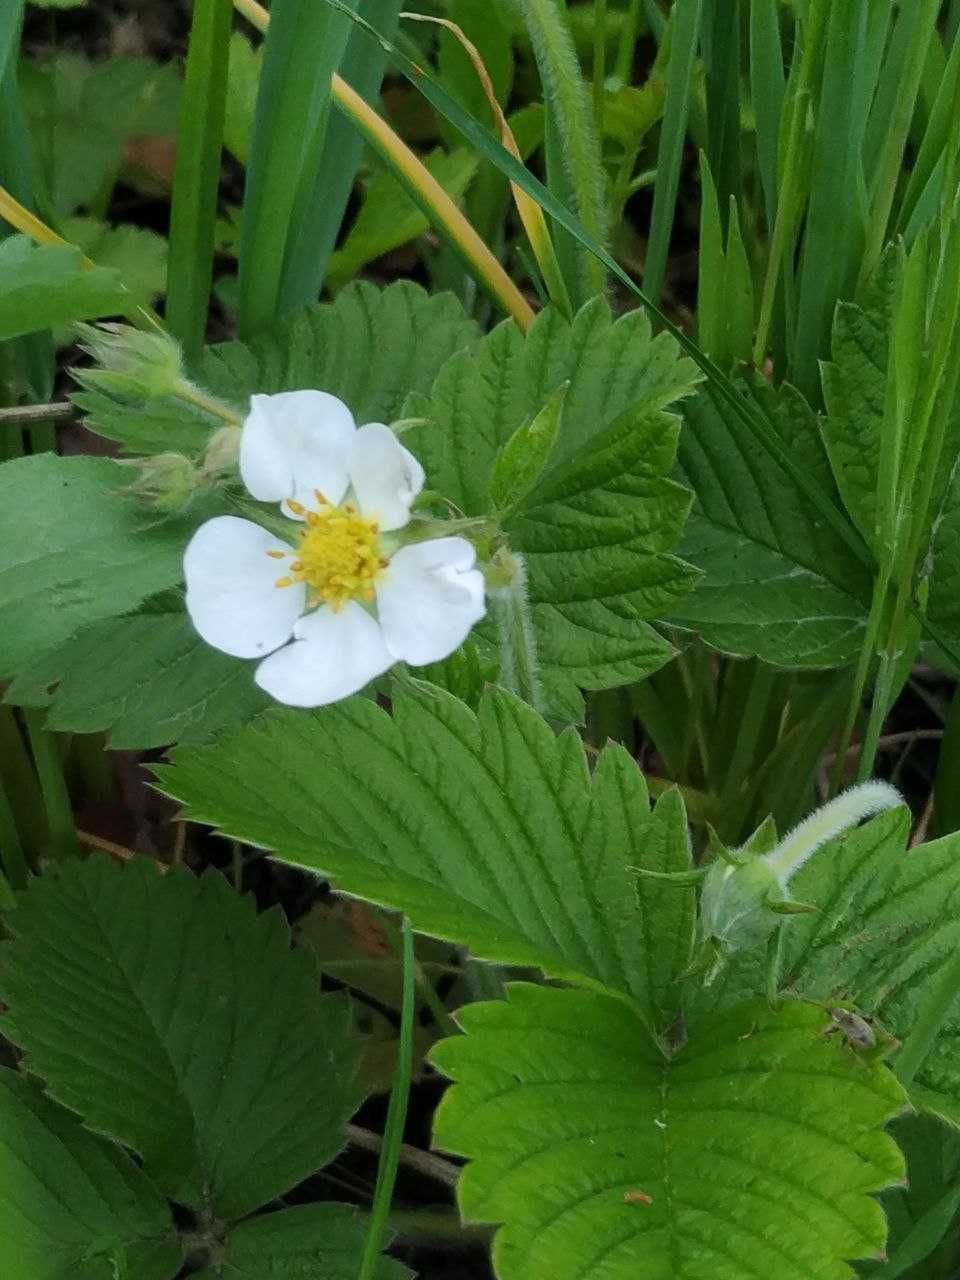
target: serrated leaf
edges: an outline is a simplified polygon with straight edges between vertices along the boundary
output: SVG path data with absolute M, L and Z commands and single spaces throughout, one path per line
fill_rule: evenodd
M 77 1111 L 89 1127 L 124 1142 L 142 1155 L 146 1169 L 171 1198 L 196 1206 L 208 1204 L 219 1217 L 239 1218 L 286 1191 L 335 1155 L 343 1143 L 343 1125 L 357 1103 L 355 1051 L 346 1036 L 345 1011 L 338 1002 L 319 1001 L 308 957 L 290 951 L 288 931 L 275 912 L 260 916 L 213 871 L 199 879 L 181 870 L 162 876 L 156 864 L 141 858 L 122 868 L 103 856 L 66 864 L 32 883 L 7 923 L 15 938 L 3 948 L 4 1033 L 24 1050 L 26 1065 L 59 1101 Z
M 130 225 L 111 226 L 95 218 L 73 218 L 65 220 L 61 230 L 64 238 L 77 247 L 100 267 L 116 270 L 133 299 L 145 305 L 151 304 L 165 292 L 168 244 L 164 237 L 148 229 Z
M 578 688 L 607 688 L 639 679 L 668 661 L 673 649 L 644 621 L 664 612 L 689 589 L 694 577 L 689 567 L 668 554 L 686 509 L 686 496 L 666 479 L 675 446 L 674 420 L 659 411 L 690 392 L 699 375 L 667 334 L 653 339 L 648 319 L 637 310 L 614 322 L 605 303 L 599 300 L 585 306 L 571 324 L 548 308 L 525 337 L 510 322 L 495 329 L 474 352 L 454 356 L 440 372 L 429 397 L 411 397 L 406 413 L 426 418 L 429 425 L 410 431 L 410 446 L 425 464 L 432 486 L 470 515 L 487 515 L 495 507 L 491 486 L 496 458 L 517 430 L 536 416 L 561 385 L 568 383 L 560 435 L 542 483 L 508 524 L 512 548 L 526 555 L 543 681 L 550 711 L 558 718 L 580 720 L 583 710 Z
M 15 1072 L 0 1067 L 0 1267 L 5 1280 L 112 1280 L 120 1274 L 135 1274 L 139 1280 L 170 1280 L 179 1270 L 181 1257 L 168 1207 L 146 1177 L 120 1148 L 86 1131 L 76 1118 L 48 1099 L 36 1085 Z M 135 1266 L 132 1273 L 117 1271 L 120 1262 Z
M 128 308 L 131 298 L 118 272 L 104 267 L 85 267 L 79 250 L 67 245 L 36 245 L 26 236 L 12 235 L 0 242 L 0 341 L 74 322 L 118 315 Z
M 331 256 L 325 281 L 332 290 L 339 289 L 355 276 L 370 262 L 424 234 L 430 227 L 429 220 L 390 169 L 384 168 L 376 171 L 366 191 L 361 209 L 343 244 Z M 467 190 L 478 168 L 479 158 L 468 149 L 460 148 L 450 153 L 438 148 L 424 158 L 425 167 L 453 200 L 458 201 Z
M 81 207 L 95 204 L 108 184 L 111 188 L 122 170 L 125 140 L 134 135 L 175 135 L 180 81 L 178 67 L 173 63 L 161 64 L 150 59 L 118 56 L 96 63 L 78 54 L 62 52 L 44 62 L 23 60 L 19 69 L 25 109 L 32 126 L 31 135 L 47 191 L 58 216 L 68 216 Z
M 468 1220 L 503 1224 L 494 1243 L 494 1264 L 500 1280 L 545 1276 L 558 1280 L 702 1280 L 706 1277 L 776 1276 L 778 1280 L 841 1280 L 854 1274 L 844 1260 L 880 1254 L 886 1234 L 882 1210 L 870 1194 L 896 1182 L 903 1174 L 902 1156 L 882 1126 L 905 1105 L 904 1091 L 881 1064 L 867 1064 L 825 1032 L 831 1020 L 822 1008 L 791 1001 L 775 1014 L 765 1002 L 751 1002 L 690 1025 L 688 1042 L 669 1060 L 655 1050 L 629 1008 L 597 993 L 514 985 L 507 1001 L 469 1006 L 458 1015 L 466 1034 L 443 1042 L 432 1051 L 433 1062 L 456 1081 L 436 1113 L 434 1144 L 471 1160 L 458 1186 L 461 1211 Z
M 108 620 L 81 629 L 64 644 L 38 656 L 23 669 L 7 690 L 6 700 L 16 705 L 48 707 L 46 723 L 51 730 L 78 733 L 108 732 L 111 749 L 144 749 L 174 742 L 191 743 L 209 739 L 226 726 L 246 722 L 272 704 L 253 682 L 251 665 L 219 652 L 201 640 L 184 612 L 141 615 Z
M 212 746 L 177 752 L 173 764 L 157 770 L 163 788 L 183 803 L 189 816 L 276 851 L 282 859 L 325 872 L 346 892 L 406 912 L 417 930 L 466 945 L 480 958 L 502 963 L 540 966 L 552 975 L 606 986 L 633 997 L 653 1025 L 659 1018 L 660 989 L 647 970 L 643 929 L 671 950 L 677 941 L 662 939 L 657 915 L 642 921 L 632 868 L 652 857 L 656 869 L 675 869 L 680 841 L 645 840 L 650 821 L 646 786 L 634 762 L 617 746 L 605 749 L 591 780 L 580 739 L 569 731 L 558 738 L 529 706 L 501 690 L 486 693 L 477 717 L 448 693 L 410 681 L 396 691 L 392 718 L 368 699 L 352 699 L 313 715 L 268 713 L 243 730 L 225 734 Z M 263 760 L 275 762 L 267 778 Z
M 696 492 L 696 503 L 677 552 L 704 572 L 702 582 L 668 616 L 677 625 L 699 632 L 711 646 L 736 656 L 754 656 L 783 667 L 833 667 L 852 661 L 860 651 L 870 595 L 869 574 L 782 469 L 757 444 L 738 419 L 723 417 L 707 395 L 686 404 L 679 450 L 680 477 Z M 796 390 L 786 385 L 776 392 L 758 383 L 754 387 L 796 459 L 828 492 L 833 484 L 813 413 Z
M 221 1264 L 209 1274 L 236 1280 L 262 1280 L 267 1275 L 280 1280 L 356 1280 L 368 1227 L 368 1220 L 351 1205 L 326 1203 L 299 1206 L 256 1217 L 238 1225 L 228 1235 Z M 403 1280 L 413 1274 L 397 1260 L 383 1257 L 373 1271 L 372 1280 Z
M 133 480 L 128 470 L 115 462 L 89 457 L 61 458 L 49 453 L 9 461 L 0 468 L 0 675 L 9 677 L 34 660 L 35 656 L 70 638 L 81 626 L 117 616 L 136 607 L 144 599 L 180 581 L 182 554 L 189 535 L 189 524 L 179 520 L 159 521 L 119 493 Z
M 527 496 L 547 466 L 558 437 L 566 388 L 562 386 L 532 420 L 520 426 L 501 449 L 495 460 L 491 477 L 491 496 L 496 507 L 503 508 L 516 505 Z

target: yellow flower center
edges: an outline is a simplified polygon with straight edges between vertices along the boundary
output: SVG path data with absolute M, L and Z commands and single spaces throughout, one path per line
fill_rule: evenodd
M 307 584 L 310 605 L 325 603 L 337 611 L 353 599 L 372 600 L 375 594 L 374 586 L 387 564 L 380 551 L 378 522 L 363 519 L 352 505 L 333 506 L 317 492 L 318 511 L 307 511 L 300 503 L 289 502 L 290 509 L 305 519 L 299 533 L 300 541 L 288 574 L 278 579 L 275 585 L 281 588 L 300 582 Z M 267 552 L 271 557 L 279 559 L 290 554 L 286 552 Z

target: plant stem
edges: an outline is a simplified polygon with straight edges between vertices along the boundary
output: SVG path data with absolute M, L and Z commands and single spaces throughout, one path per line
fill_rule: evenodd
M 15 889 L 25 889 L 29 876 L 29 870 L 13 812 L 0 777 L 0 853 L 6 877 Z
M 630 0 L 630 6 L 622 30 L 614 74 L 617 80 L 623 85 L 630 84 L 635 49 L 639 31 L 642 4 L 643 0 Z
M 536 709 L 543 710 L 543 701 L 537 652 L 537 643 L 530 610 L 525 567 L 520 556 L 507 552 L 501 555 L 500 567 L 504 570 L 505 581 L 490 588 L 489 595 L 491 610 L 498 633 L 501 665 L 501 683 Z
M 23 713 L 43 798 L 48 824 L 48 852 L 57 859 L 75 857 L 80 850 L 75 835 L 74 817 L 58 743 L 56 736 L 44 729 L 41 712 L 34 709 L 24 709 Z
M 401 1150 L 412 1075 L 413 1053 L 413 1029 L 415 1005 L 415 960 L 412 929 L 405 917 L 402 926 L 403 956 L 403 985 L 399 1042 L 397 1064 L 391 1094 L 374 1196 L 358 1280 L 373 1280 L 379 1265 L 385 1230 L 389 1217 Z
M 607 0 L 594 0 L 593 18 L 594 22 L 593 67 L 593 101 L 595 126 L 599 144 L 602 148 L 603 140 L 606 68 Z

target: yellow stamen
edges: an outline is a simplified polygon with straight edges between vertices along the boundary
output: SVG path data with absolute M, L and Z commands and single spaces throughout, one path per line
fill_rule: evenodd
M 284 559 L 289 553 L 278 550 L 267 550 L 266 555 L 273 559 Z
M 289 503 L 290 509 L 304 516 L 304 525 L 299 532 L 300 542 L 291 565 L 291 576 L 276 581 L 279 588 L 301 582 L 307 586 L 310 605 L 328 604 L 336 611 L 352 600 L 372 601 L 375 597 L 375 584 L 389 562 L 380 554 L 378 522 L 365 520 L 352 505 L 340 507 L 328 503 L 318 490 L 316 497 L 321 506 L 319 511 L 308 511 L 299 504 Z
M 299 502 L 289 498 L 287 504 L 290 510 L 296 515 L 303 516 L 305 512 L 304 506 Z

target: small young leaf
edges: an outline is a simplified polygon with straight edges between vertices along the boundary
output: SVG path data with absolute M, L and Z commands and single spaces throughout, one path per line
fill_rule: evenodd
M 0 1068 L 0 1268 L 5 1280 L 109 1280 L 121 1274 L 135 1275 L 140 1280 L 170 1280 L 180 1269 L 181 1256 L 168 1208 L 142 1171 L 120 1149 L 84 1129 L 75 1117 L 48 1099 L 34 1082 L 6 1068 Z M 118 1271 L 121 1262 L 133 1270 Z
M 246 728 L 223 735 L 209 747 L 181 751 L 157 771 L 164 789 L 184 803 L 189 816 L 274 850 L 286 860 L 331 874 L 346 892 L 407 912 L 417 930 L 466 945 L 480 958 L 502 963 L 540 966 L 552 975 L 606 987 L 633 996 L 652 1026 L 660 1021 L 665 971 L 675 961 L 658 958 L 653 979 L 647 967 L 654 949 L 675 956 L 690 944 L 672 933 L 689 927 L 689 904 L 679 890 L 679 908 L 660 914 L 645 890 L 641 909 L 632 868 L 649 863 L 654 870 L 682 869 L 686 855 L 683 807 L 663 810 L 652 829 L 644 778 L 620 747 L 607 747 L 591 781 L 580 741 L 571 731 L 557 737 L 530 707 L 503 691 L 488 691 L 477 716 L 442 690 L 409 681 L 395 691 L 393 718 L 367 699 L 355 698 L 313 715 L 268 713 Z M 265 777 L 263 760 L 276 760 L 276 768 Z M 319 769 L 326 785 L 315 788 Z
M 686 1041 L 669 1059 L 650 1045 L 630 1008 L 595 992 L 562 991 L 515 984 L 507 1001 L 470 1005 L 459 1014 L 466 1035 L 443 1041 L 431 1054 L 437 1066 L 456 1081 L 437 1111 L 434 1144 L 471 1160 L 459 1184 L 460 1211 L 467 1220 L 503 1224 L 494 1243 L 494 1265 L 501 1280 L 546 1276 L 559 1280 L 693 1280 L 706 1275 L 775 1276 L 780 1280 L 832 1280 L 853 1274 L 843 1260 L 880 1255 L 887 1231 L 882 1209 L 870 1196 L 903 1177 L 903 1157 L 882 1127 L 906 1103 L 904 1093 L 886 1066 L 864 1061 L 826 1032 L 831 1022 L 825 1009 L 795 1001 L 774 1013 L 764 1001 L 751 1002 L 691 1023 Z
M 564 383 L 532 420 L 518 428 L 502 448 L 495 460 L 491 476 L 491 496 L 495 505 L 501 509 L 520 504 L 533 487 L 548 464 L 558 436 L 567 387 Z
M 348 1038 L 344 1005 L 319 999 L 309 958 L 290 951 L 288 932 L 275 912 L 261 916 L 215 872 L 198 879 L 183 870 L 162 876 L 157 865 L 143 858 L 123 868 L 99 855 L 84 862 L 72 862 L 33 882 L 7 921 L 15 939 L 4 947 L 2 989 L 8 1012 L 1 1022 L 6 1035 L 23 1049 L 28 1070 L 45 1080 L 49 1093 L 79 1113 L 88 1126 L 124 1142 L 142 1155 L 146 1170 L 170 1197 L 194 1206 L 208 1205 L 222 1218 L 239 1218 L 284 1192 L 332 1158 L 343 1144 L 343 1125 L 358 1101 L 355 1049 Z

